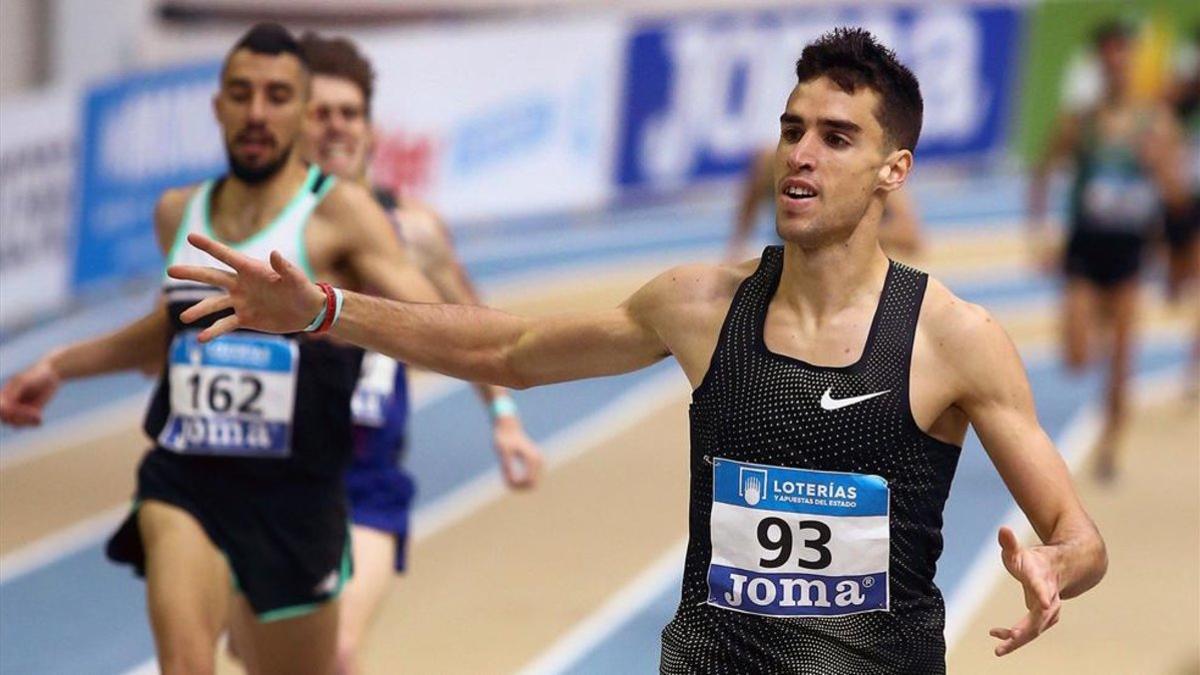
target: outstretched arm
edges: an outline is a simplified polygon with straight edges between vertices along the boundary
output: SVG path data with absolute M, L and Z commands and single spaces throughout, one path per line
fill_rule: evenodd
M 36 426 L 41 424 L 44 409 L 63 382 L 86 377 L 135 369 L 150 370 L 160 362 L 166 342 L 167 328 L 167 314 L 160 302 L 150 313 L 109 334 L 77 343 L 53 351 L 22 372 L 14 376 L 0 388 L 0 421 L 15 426 Z
M 402 303 L 346 292 L 342 314 L 331 332 L 336 337 L 409 363 L 465 380 L 491 383 L 520 388 L 562 381 L 627 372 L 649 365 L 670 353 L 641 308 L 650 304 L 639 296 L 649 292 L 645 288 L 620 307 L 608 311 L 535 319 L 520 317 L 484 307 Z M 220 319 L 198 336 L 203 341 L 242 327 L 274 333 L 298 332 L 308 325 L 324 305 L 324 293 L 278 253 L 273 253 L 269 263 L 254 260 L 204 236 L 189 234 L 189 242 L 230 266 L 234 272 L 191 266 L 174 266 L 169 275 L 225 288 L 228 294 L 204 299 L 183 314 L 184 321 L 193 321 L 215 312 L 232 309 L 234 314 Z
M 117 330 L 103 336 L 78 342 L 51 352 L 22 372 L 14 376 L 0 388 L 0 422 L 16 426 L 35 426 L 41 424 L 44 409 L 62 383 L 74 379 L 135 369 L 151 372 L 159 367 L 163 359 L 167 342 L 168 321 L 164 303 L 160 300 L 151 312 Z M 161 250 L 166 251 L 170 248 L 183 213 L 190 189 L 167 190 L 157 203 L 154 215 L 155 232 Z
M 1002 527 L 999 536 L 1003 563 L 1010 574 L 1022 583 L 1029 614 L 1011 627 L 993 629 L 990 634 L 1001 640 L 995 654 L 1003 655 L 1021 647 L 1057 622 L 1061 598 L 1075 597 L 1097 584 L 1106 572 L 1107 560 L 1104 542 L 1077 495 L 1067 467 L 1037 420 L 1032 395 L 1023 366 L 1013 344 L 998 324 L 983 309 L 971 306 L 961 310 L 958 324 L 946 344 L 955 349 L 957 370 L 963 393 L 957 405 L 966 413 L 996 468 L 1043 544 L 1023 548 L 1012 531 Z

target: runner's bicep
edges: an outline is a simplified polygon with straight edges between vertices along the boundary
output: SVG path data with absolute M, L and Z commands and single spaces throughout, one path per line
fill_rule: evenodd
M 625 373 L 648 366 L 667 356 L 669 352 L 656 333 L 635 319 L 627 308 L 619 307 L 614 309 L 531 320 L 509 353 L 509 364 L 525 386 Z
M 1038 420 L 1031 387 L 1024 367 L 1015 346 L 1000 326 L 980 309 L 975 330 L 962 334 L 970 340 L 970 349 L 959 349 L 958 368 L 965 389 L 959 402 L 995 467 L 1016 501 L 1044 541 L 1051 536 L 1064 514 L 1078 505 L 1068 468 Z

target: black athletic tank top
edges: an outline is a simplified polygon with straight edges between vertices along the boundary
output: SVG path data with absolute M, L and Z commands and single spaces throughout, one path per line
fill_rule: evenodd
M 183 324 L 179 315 L 196 302 L 217 292 L 217 288 L 163 277 L 170 327 L 167 363 L 145 417 L 144 430 L 156 443 L 156 451 L 182 462 L 198 463 L 218 470 L 268 478 L 300 474 L 338 479 L 351 456 L 351 398 L 359 373 L 362 351 L 301 334 L 277 336 L 241 330 L 201 345 L 195 335 L 223 314 L 192 324 Z M 335 180 L 312 167 L 304 185 L 277 218 L 263 230 L 233 247 L 262 260 L 274 248 L 312 275 L 304 242 L 304 231 L 312 211 L 331 188 Z M 188 232 L 200 232 L 215 238 L 209 219 L 211 195 L 219 181 L 207 181 L 196 192 L 188 206 L 168 262 L 219 266 L 224 264 L 185 244 Z
M 913 340 L 928 276 L 892 261 L 860 361 L 845 367 L 821 367 L 769 351 L 764 340 L 764 322 L 782 273 L 783 247 L 767 247 L 756 272 L 742 283 L 727 315 L 708 373 L 693 395 L 691 410 L 691 473 L 690 530 L 680 608 L 663 633 L 661 671 L 665 673 L 944 673 L 944 603 L 933 579 L 942 544 L 942 512 L 961 449 L 926 435 L 912 418 L 909 402 L 909 374 Z

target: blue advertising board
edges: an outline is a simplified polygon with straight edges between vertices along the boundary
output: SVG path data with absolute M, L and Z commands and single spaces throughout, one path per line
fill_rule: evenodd
M 223 143 L 212 111 L 212 97 L 217 88 L 220 63 L 206 62 L 156 71 L 134 73 L 90 88 L 84 104 L 76 213 L 77 237 L 73 284 L 76 292 L 161 272 L 162 256 L 154 234 L 153 213 L 156 200 L 164 190 L 205 179 L 225 170 Z
M 881 5 L 867 8 L 809 5 L 801 10 L 753 11 L 650 21 L 634 26 L 627 43 L 625 83 L 618 140 L 617 183 L 624 188 L 669 188 L 743 171 L 753 152 L 776 143 L 779 117 L 795 82 L 794 65 L 804 44 L 836 26 L 859 25 L 871 31 L 915 72 L 921 84 L 925 105 L 924 129 L 917 153 L 919 159 L 983 155 L 1005 147 L 1021 8 L 1010 4 L 930 3 L 926 5 Z

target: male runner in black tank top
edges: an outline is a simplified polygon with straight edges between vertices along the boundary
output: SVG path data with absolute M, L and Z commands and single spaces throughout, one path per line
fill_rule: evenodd
M 1066 467 L 1038 423 L 1026 376 L 1012 343 L 985 310 L 962 301 L 924 274 L 889 261 L 878 247 L 877 232 L 887 195 L 902 186 L 912 166 L 922 107 L 917 80 L 864 30 L 840 29 L 807 46 L 797 65 L 798 82 L 787 103 L 775 158 L 777 231 L 786 244 L 737 266 L 690 265 L 668 270 L 610 311 L 534 319 L 476 307 L 410 305 L 349 293 L 334 336 L 455 376 L 519 387 L 632 371 L 674 355 L 693 387 L 690 534 L 680 609 L 663 634 L 662 672 L 924 673 L 944 671 L 943 604 L 932 579 L 940 548 L 941 511 L 967 425 L 971 424 L 1043 543 L 1025 548 L 1007 528 L 999 533 L 1003 564 L 1022 584 L 1029 613 L 1011 627 L 993 629 L 1001 656 L 1023 645 L 1057 622 L 1061 598 L 1077 596 L 1098 582 L 1107 568 L 1104 544 L 1078 499 Z M 272 332 L 293 330 L 315 317 L 326 295 L 280 258 L 265 266 L 203 236 L 190 240 L 236 269 L 236 278 L 199 267 L 172 267 L 171 276 L 224 285 L 229 294 L 201 301 L 184 315 L 187 321 L 232 307 L 244 324 Z
M 179 417 L 171 387 L 191 382 L 164 374 L 145 425 L 158 446 L 146 455 L 139 470 L 136 509 L 109 546 L 109 556 L 144 570 L 159 665 L 165 672 L 213 672 L 216 642 L 229 614 L 246 630 L 242 655 L 255 673 L 332 673 L 337 625 L 337 594 L 348 570 L 346 512 L 341 473 L 350 456 L 350 399 L 359 366 L 330 341 L 291 334 L 272 357 L 294 350 L 291 393 L 296 403 L 285 411 L 291 431 L 284 457 L 252 456 L 241 447 L 237 456 L 204 447 L 204 455 L 165 446 L 160 432 Z M 203 209 L 189 209 L 195 186 L 165 191 L 153 218 L 160 246 L 169 256 L 182 222 L 194 223 L 200 211 L 207 229 L 224 240 L 249 246 L 262 237 L 276 236 L 299 204 L 313 210 L 291 244 L 304 254 L 314 278 L 417 301 L 437 300 L 435 290 L 408 259 L 388 220 L 367 189 L 349 182 L 341 183 L 306 166 L 293 148 L 304 117 L 310 76 L 297 42 L 280 25 L 262 24 L 251 29 L 227 55 L 214 105 L 229 157 L 230 173 L 213 184 Z M 141 367 L 162 367 L 168 344 L 186 332 L 178 321 L 179 302 L 162 302 L 149 315 L 109 335 L 59 349 L 8 382 L 0 393 L 0 420 L 21 426 L 40 423 L 42 409 L 62 381 Z M 193 395 L 216 410 L 236 401 L 250 417 L 270 398 L 236 375 L 219 386 L 200 366 L 195 383 L 211 382 Z M 218 352 L 224 357 L 256 353 L 264 338 L 242 330 Z

